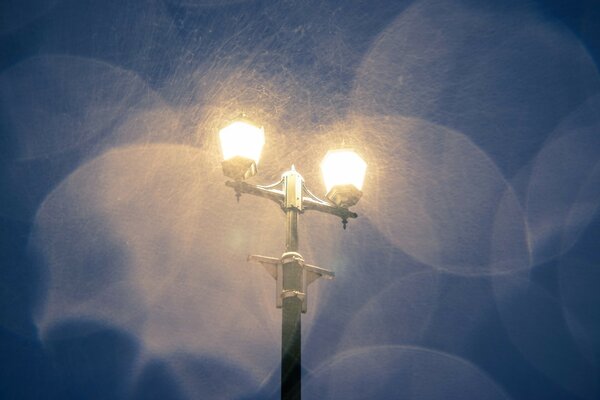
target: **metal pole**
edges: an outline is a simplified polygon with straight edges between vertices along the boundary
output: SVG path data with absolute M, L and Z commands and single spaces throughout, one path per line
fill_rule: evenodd
M 282 312 L 282 352 L 281 375 L 281 400 L 301 400 L 301 317 L 302 301 L 298 296 L 283 297 Z M 286 252 L 298 251 L 298 210 L 289 208 L 286 212 L 286 226 L 287 230 L 286 241 Z M 283 273 L 283 290 L 302 292 L 301 279 L 302 268 L 296 263 L 289 263 L 284 266 Z
M 295 209 L 287 209 L 286 212 L 286 252 L 297 252 L 299 247 L 298 244 L 298 211 Z

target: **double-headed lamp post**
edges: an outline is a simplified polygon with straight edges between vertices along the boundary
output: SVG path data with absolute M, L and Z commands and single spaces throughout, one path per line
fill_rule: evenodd
M 360 200 L 366 168 L 366 164 L 354 151 L 345 149 L 329 151 L 321 163 L 321 167 L 327 191 L 326 200 L 319 199 L 306 188 L 302 177 L 293 167 L 283 174 L 279 182 L 265 186 L 248 184 L 245 180 L 256 175 L 261 151 L 265 141 L 263 128 L 256 127 L 248 120 L 240 118 L 221 129 L 219 133 L 223 157 L 222 167 L 223 173 L 234 181 L 227 181 L 226 185 L 234 189 L 238 202 L 241 194 L 249 194 L 266 198 L 276 202 L 286 214 L 286 251 L 278 258 L 254 255 L 248 256 L 248 261 L 260 262 L 276 281 L 276 306 L 282 309 L 282 334 L 281 399 L 301 400 L 301 313 L 307 312 L 307 289 L 309 284 L 321 277 L 332 280 L 334 273 L 325 269 L 305 263 L 303 258 L 298 252 L 298 216 L 306 210 L 315 210 L 340 217 L 345 230 L 349 218 L 356 218 L 357 214 L 348 209 Z

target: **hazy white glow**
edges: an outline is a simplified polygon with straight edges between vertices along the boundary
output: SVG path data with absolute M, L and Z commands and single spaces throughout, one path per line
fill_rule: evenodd
M 361 157 L 352 150 L 344 149 L 338 150 L 328 151 L 321 164 L 321 168 L 327 192 L 329 192 L 333 186 L 340 185 L 350 184 L 354 185 L 357 189 L 362 190 L 367 164 Z
M 258 165 L 261 151 L 265 141 L 263 127 L 259 128 L 243 121 L 235 121 L 220 131 L 220 139 L 223 155 L 223 159 L 227 160 L 237 156 L 240 156 L 254 160 Z
M 111 150 L 79 167 L 51 192 L 36 214 L 36 228 L 31 240 L 32 248 L 38 249 L 48 269 L 48 289 L 43 308 L 36 321 L 40 335 L 45 340 L 62 335 L 60 328 L 65 322 L 77 320 L 98 321 L 101 326 L 112 326 L 133 336 L 142 344 L 141 356 L 165 355 L 176 352 L 210 358 L 250 374 L 252 379 L 263 380 L 277 364 L 280 355 L 274 343 L 277 338 L 280 311 L 274 307 L 274 279 L 260 267 L 239 269 L 247 254 L 280 254 L 284 228 L 271 208 L 261 206 L 265 200 L 248 196 L 247 207 L 230 207 L 236 204 L 232 192 L 215 190 L 211 185 L 222 180 L 220 171 L 212 167 L 213 154 L 190 146 L 167 144 L 143 144 Z M 309 330 L 313 313 L 304 320 L 303 328 Z M 210 399 L 215 397 L 197 395 L 184 398 Z M 0 315 L 0 327 L 4 328 L 4 315 Z M 318 290 L 311 286 L 311 295 Z M 247 226 L 256 227 L 250 233 Z M 233 395 L 220 398 L 237 398 Z

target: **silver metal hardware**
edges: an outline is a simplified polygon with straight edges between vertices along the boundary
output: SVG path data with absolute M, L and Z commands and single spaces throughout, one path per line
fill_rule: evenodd
M 281 308 L 283 298 L 292 297 L 298 297 L 302 302 L 302 312 L 306 314 L 307 308 L 308 286 L 313 282 L 321 277 L 327 279 L 333 279 L 335 275 L 333 272 L 310 264 L 306 264 L 302 256 L 296 252 L 286 252 L 279 258 L 256 255 L 252 255 L 248 256 L 248 261 L 261 264 L 276 281 L 276 304 L 277 308 Z M 283 269 L 284 265 L 292 264 L 293 263 L 302 269 L 302 276 L 301 291 L 293 290 L 283 290 Z

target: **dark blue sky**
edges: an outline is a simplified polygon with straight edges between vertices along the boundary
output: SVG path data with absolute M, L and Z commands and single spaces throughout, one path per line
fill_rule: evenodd
M 311 285 L 309 309 L 303 320 L 303 394 L 306 399 L 600 399 L 600 215 L 600 6 L 593 1 L 513 1 L 427 0 L 405 1 L 106 0 L 1 1 L 0 8 L 0 399 L 276 399 L 279 395 L 280 312 L 274 305 L 274 283 L 263 270 L 245 263 L 247 253 L 277 256 L 284 250 L 284 216 L 274 205 L 244 196 L 239 204 L 223 184 L 216 133 L 225 121 L 244 112 L 266 129 L 266 143 L 254 183 L 271 183 L 294 163 L 314 193 L 323 193 L 318 165 L 328 148 L 354 147 L 368 163 L 364 195 L 355 210 L 360 216 L 343 232 L 338 220 L 305 212 L 301 220 L 300 251 L 308 262 L 336 271 L 336 280 Z

